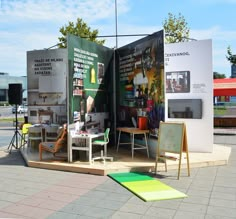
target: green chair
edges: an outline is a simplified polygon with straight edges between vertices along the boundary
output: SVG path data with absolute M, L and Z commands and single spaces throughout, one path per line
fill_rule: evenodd
M 113 161 L 113 157 L 108 157 L 107 154 L 107 145 L 109 142 L 109 136 L 110 128 L 107 128 L 104 133 L 104 139 L 102 140 L 96 140 L 92 142 L 92 145 L 95 145 L 103 147 L 104 151 L 104 154 L 102 149 L 101 151 L 101 156 L 97 157 L 93 157 L 92 160 L 93 163 L 96 160 L 103 160 L 103 161 L 105 165 L 105 160 L 108 160 Z

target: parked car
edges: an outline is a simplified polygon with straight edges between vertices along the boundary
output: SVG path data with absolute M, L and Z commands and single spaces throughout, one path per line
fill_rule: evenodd
M 21 114 L 22 113 L 27 113 L 28 111 L 28 106 L 24 105 L 19 105 L 17 108 L 17 113 Z M 12 113 L 15 113 L 16 111 L 16 106 L 13 106 L 12 109 Z

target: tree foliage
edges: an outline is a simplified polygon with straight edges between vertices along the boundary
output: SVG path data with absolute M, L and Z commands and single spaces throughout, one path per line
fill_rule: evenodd
M 179 17 L 177 17 L 171 13 L 168 13 L 168 18 L 163 22 L 163 26 L 166 35 L 165 38 L 166 43 L 175 43 L 180 42 L 189 41 L 189 33 L 190 31 L 187 23 L 184 17 L 180 12 L 178 16 Z
M 227 48 L 227 52 L 228 56 L 226 56 L 227 60 L 232 64 L 236 65 L 236 55 L 233 55 L 231 49 L 231 48 L 229 45 Z
M 74 22 L 69 22 L 68 25 L 66 25 L 60 28 L 60 32 L 62 35 L 62 36 L 58 38 L 60 43 L 59 42 L 59 47 L 62 48 L 66 48 L 67 46 L 66 38 L 67 34 L 70 34 L 81 37 L 81 38 L 85 38 L 90 41 L 95 42 L 102 45 L 105 43 L 105 40 L 97 40 L 98 34 L 99 33 L 97 29 L 93 30 L 91 30 L 91 29 L 82 19 L 78 18 L 75 24 Z
M 217 72 L 213 72 L 213 78 L 216 79 L 226 78 L 225 74 L 222 74 Z

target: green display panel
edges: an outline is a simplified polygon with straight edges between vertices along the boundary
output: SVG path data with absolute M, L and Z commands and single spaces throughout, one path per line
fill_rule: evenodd
M 109 103 L 108 96 L 112 89 L 111 85 L 112 83 L 112 62 L 113 50 L 82 38 L 71 35 L 68 35 L 67 38 L 68 52 L 69 66 L 68 65 L 69 73 L 68 83 L 69 91 L 69 118 L 71 123 L 75 120 L 74 115 L 76 111 L 81 115 L 82 122 L 85 113 L 96 112 L 104 112 L 107 110 Z

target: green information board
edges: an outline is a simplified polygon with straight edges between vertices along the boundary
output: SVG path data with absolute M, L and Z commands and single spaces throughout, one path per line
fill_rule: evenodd
M 155 166 L 155 174 L 157 171 L 157 163 L 161 160 L 159 159 L 164 160 L 165 164 L 165 168 L 167 172 L 167 165 L 166 160 L 175 160 L 173 161 L 179 160 L 178 169 L 178 180 L 180 176 L 181 163 L 182 157 L 182 152 L 186 152 L 187 164 L 188 172 L 188 176 L 190 176 L 189 160 L 188 147 L 187 140 L 186 127 L 184 123 L 162 122 L 160 123 L 158 139 L 157 152 Z M 177 154 L 177 157 L 171 155 L 172 153 Z
M 158 142 L 158 146 L 160 151 L 175 153 L 179 153 L 178 154 L 182 151 L 183 140 L 184 132 L 184 124 L 182 123 L 167 123 L 161 122 L 160 124 Z

